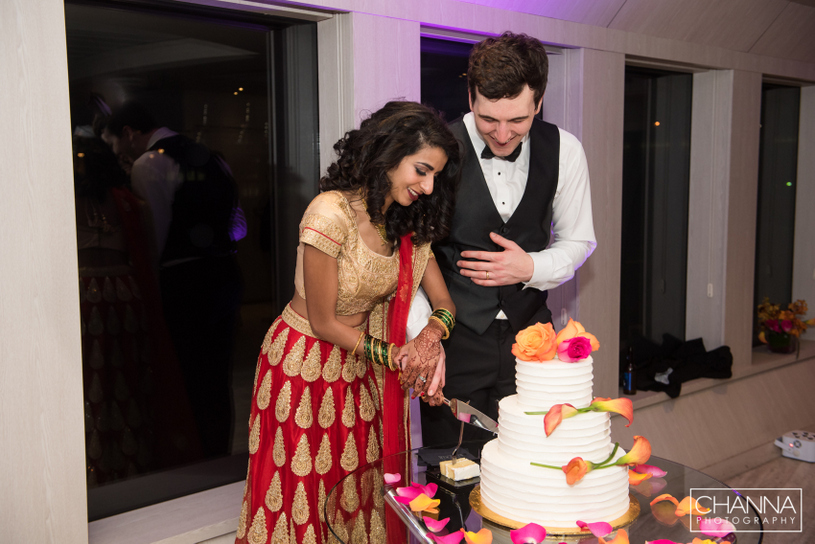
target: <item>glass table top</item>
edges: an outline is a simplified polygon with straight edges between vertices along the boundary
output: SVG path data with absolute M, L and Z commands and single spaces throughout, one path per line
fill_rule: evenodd
M 411 543 L 432 543 L 425 524 L 405 506 L 394 501 L 395 487 L 411 485 L 404 480 L 391 486 L 384 483 L 384 473 L 395 472 L 394 467 L 411 467 L 413 482 L 424 484 L 433 481 L 439 485 L 434 498 L 440 500 L 438 519 L 451 518 L 442 534 L 460 529 L 475 532 L 486 526 L 492 533 L 494 544 L 511 543 L 509 528 L 482 518 L 471 506 L 470 497 L 479 482 L 477 478 L 456 484 L 445 478 L 440 478 L 435 467 L 423 466 L 432 453 L 450 454 L 450 449 L 417 449 L 390 456 L 361 467 L 344 478 L 330 490 L 326 498 L 324 514 L 330 533 L 341 543 L 364 541 L 374 543 L 385 542 L 383 528 L 387 509 L 394 510 L 409 530 Z M 661 539 L 687 543 L 696 538 L 735 542 L 739 544 L 760 544 L 762 540 L 762 523 L 751 504 L 749 513 L 738 511 L 730 518 L 737 531 L 721 540 L 698 533 L 698 525 L 691 525 L 690 515 L 677 519 L 673 514 L 673 505 L 664 501 L 651 506 L 650 502 L 659 495 L 670 494 L 679 501 L 690 494 L 691 489 L 705 489 L 704 494 L 717 503 L 732 502 L 737 493 L 726 485 L 701 472 L 672 461 L 652 456 L 647 464 L 658 466 L 668 474 L 662 478 L 653 478 L 630 488 L 630 497 L 639 504 L 639 515 L 624 527 L 632 544 Z M 599 541 L 588 532 L 578 535 L 547 535 L 546 543 L 595 544 Z M 477 451 L 478 445 L 470 444 L 470 450 Z M 700 496 L 701 491 L 694 491 L 693 497 Z M 632 501 L 632 512 L 636 506 Z

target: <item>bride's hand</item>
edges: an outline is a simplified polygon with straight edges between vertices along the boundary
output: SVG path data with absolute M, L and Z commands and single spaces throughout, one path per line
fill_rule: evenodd
M 419 334 L 416 338 L 404 346 L 397 357 L 402 371 L 400 382 L 404 389 L 413 388 L 413 397 L 431 393 L 435 394 L 439 384 L 443 378 L 444 362 L 442 358 L 441 340 L 442 332 L 434 323 L 430 323 Z M 441 364 L 441 372 L 438 371 Z

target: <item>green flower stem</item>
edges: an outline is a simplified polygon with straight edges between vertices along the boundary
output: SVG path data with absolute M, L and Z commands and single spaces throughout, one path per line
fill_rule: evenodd
M 610 455 L 606 459 L 599 463 L 585 462 L 590 466 L 590 470 L 594 470 L 602 468 L 607 468 L 611 466 L 616 466 L 613 464 L 605 464 L 612 460 L 617 451 L 619 447 L 619 442 L 615 442 L 615 445 Z M 559 466 L 555 466 L 533 462 L 530 462 L 530 465 L 535 466 L 547 468 L 557 470 L 562 470 L 563 467 Z
M 606 466 L 610 466 L 612 465 L 607 465 L 605 464 L 612 460 L 617 451 L 619 447 L 619 442 L 615 442 L 615 445 L 611 453 L 608 458 L 607 458 L 603 461 L 601 463 L 595 464 L 594 468 L 596 469 L 601 468 L 605 468 Z
M 530 462 L 531 465 L 541 467 L 553 469 L 558 470 L 562 470 L 562 467 L 543 464 L 540 463 Z
M 547 411 L 540 411 L 536 412 L 523 412 L 527 415 L 545 415 L 549 412 Z M 579 413 L 584 413 L 592 411 L 591 407 L 587 407 L 585 408 L 580 408 L 576 409 L 578 414 Z

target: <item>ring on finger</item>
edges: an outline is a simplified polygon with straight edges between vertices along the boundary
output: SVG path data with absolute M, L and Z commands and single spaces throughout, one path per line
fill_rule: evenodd
M 485 269 L 485 280 L 489 280 L 489 271 L 486 271 Z
M 428 382 L 427 381 L 427 378 L 421 375 L 419 375 L 418 378 L 420 380 L 424 383 Z

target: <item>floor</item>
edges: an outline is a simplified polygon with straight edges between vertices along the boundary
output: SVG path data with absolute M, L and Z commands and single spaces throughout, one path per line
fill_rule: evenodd
M 803 533 L 765 533 L 762 544 L 802 544 L 815 543 L 815 463 L 808 463 L 780 456 L 777 459 L 728 479 L 725 483 L 737 489 L 742 488 L 802 488 L 803 511 L 801 515 L 803 520 Z

